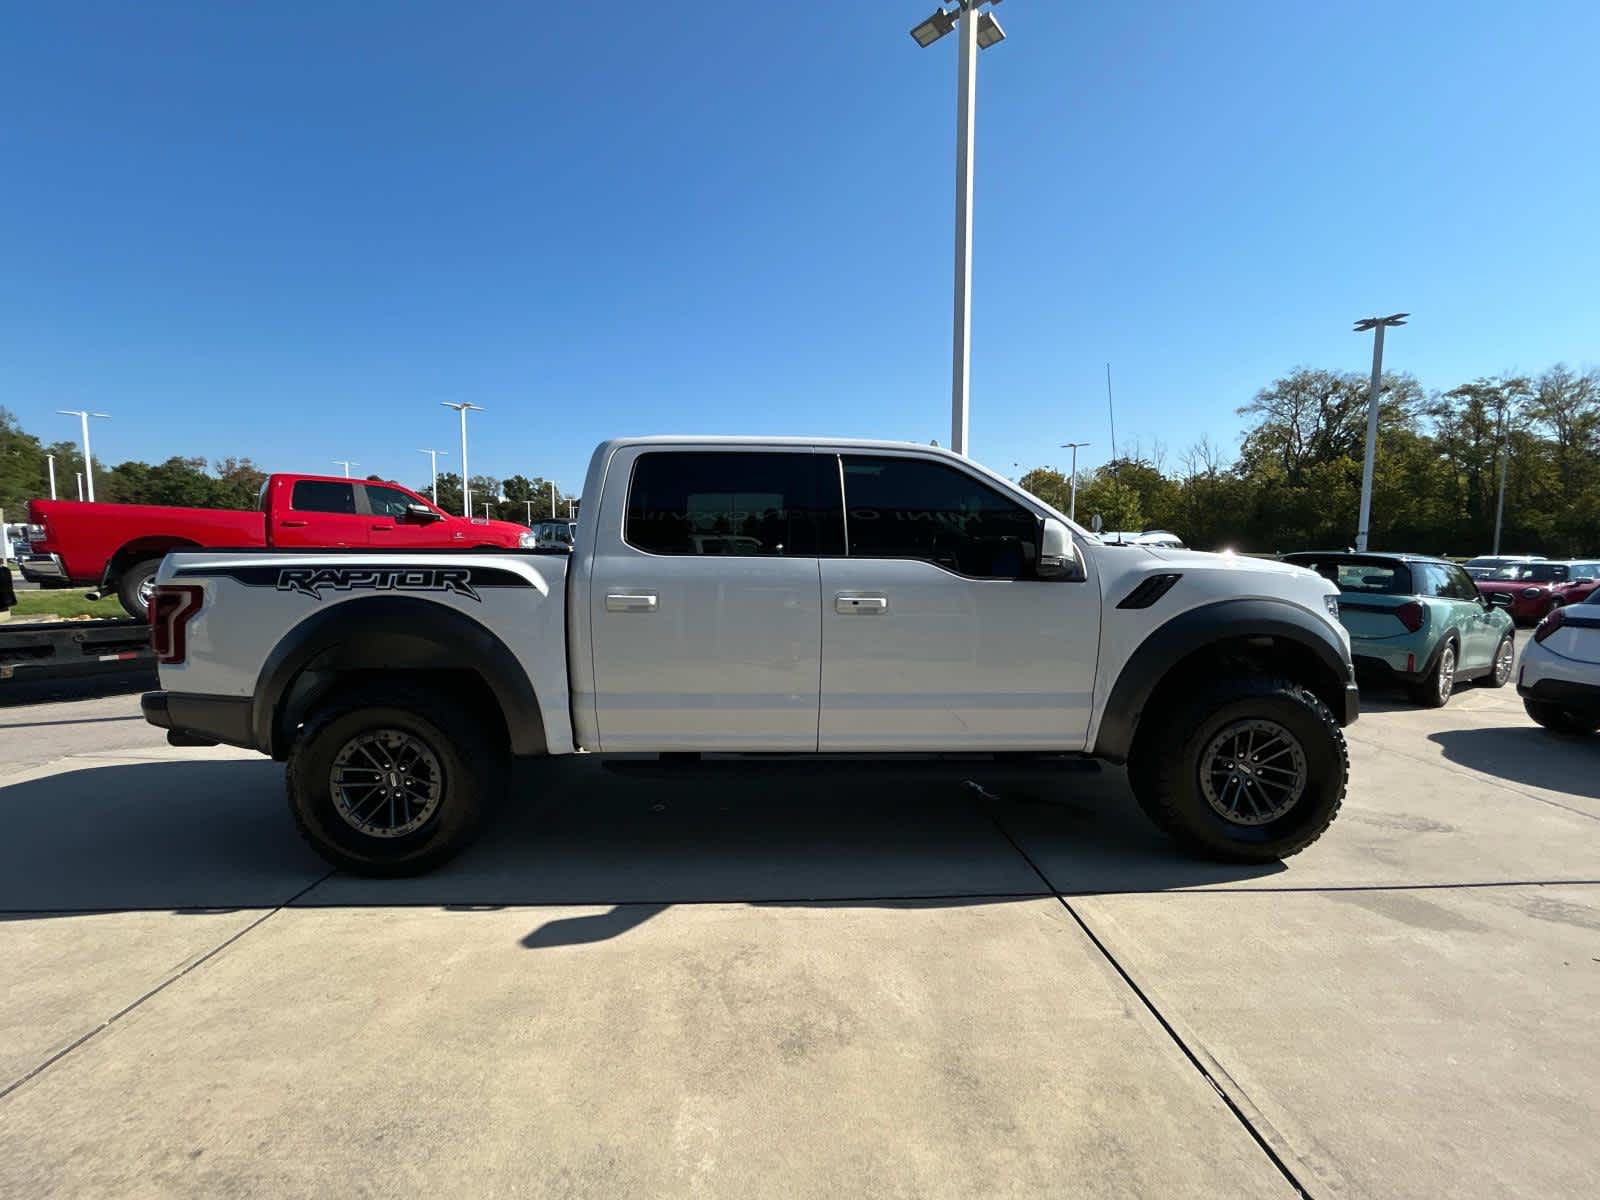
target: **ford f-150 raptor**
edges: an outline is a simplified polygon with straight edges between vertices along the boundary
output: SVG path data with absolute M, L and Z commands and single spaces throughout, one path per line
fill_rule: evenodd
M 369 874 L 412 874 L 439 864 L 470 840 L 512 757 L 615 752 L 1078 754 L 1127 765 L 1132 788 L 1145 812 L 1181 845 L 1207 856 L 1261 862 L 1301 851 L 1330 825 L 1347 787 L 1344 726 L 1359 712 L 1347 635 L 1336 619 L 1336 588 L 1308 569 L 1250 558 L 1100 542 L 1043 502 L 966 458 L 936 448 L 868 441 L 664 437 L 607 441 L 592 456 L 573 553 L 401 551 L 171 553 L 160 566 L 151 616 L 162 689 L 144 696 L 143 713 L 176 744 L 248 746 L 286 762 L 290 808 L 303 835 L 334 865 Z

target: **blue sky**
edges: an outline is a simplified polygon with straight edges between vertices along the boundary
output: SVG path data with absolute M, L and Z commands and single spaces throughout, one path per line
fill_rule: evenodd
M 0 70 L 0 402 L 47 438 L 74 434 L 60 407 L 102 408 L 97 457 L 250 454 L 269 469 L 331 470 L 334 457 L 413 483 L 427 474 L 420 446 L 457 446 L 446 398 L 474 400 L 473 469 L 547 474 L 576 490 L 594 441 L 617 433 L 732 432 L 947 438 L 955 43 L 919 50 L 906 34 L 933 0 L 615 2 L 608 4 L 49 4 L 9 6 Z M 1600 113 L 1593 60 L 1600 10 L 1594 3 L 1098 4 L 1010 0 L 996 10 L 1010 37 L 980 62 L 972 452 L 994 468 L 1063 461 L 1057 442 L 1089 439 L 1088 466 L 1107 456 L 1103 363 L 1114 363 L 1119 439 L 1164 442 L 1173 457 L 1203 433 L 1234 447 L 1239 403 L 1297 363 L 1365 370 L 1371 341 L 1349 331 L 1355 316 L 1409 309 L 1414 321 L 1390 336 L 1388 362 L 1439 389 L 1487 372 L 1600 362 Z

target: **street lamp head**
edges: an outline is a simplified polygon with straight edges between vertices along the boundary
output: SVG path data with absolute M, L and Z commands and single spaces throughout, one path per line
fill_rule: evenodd
M 1362 319 L 1356 322 L 1353 330 L 1359 332 L 1367 331 L 1379 326 L 1390 327 L 1404 325 L 1409 313 L 1399 313 L 1384 317 L 1374 317 Z
M 953 30 L 959 15 L 959 11 L 947 11 L 940 7 L 928 18 L 914 27 L 909 33 L 921 47 L 926 48 Z
M 1005 32 L 991 12 L 983 12 L 979 18 L 976 35 L 977 45 L 980 50 L 985 49 L 997 44 L 1005 39 Z

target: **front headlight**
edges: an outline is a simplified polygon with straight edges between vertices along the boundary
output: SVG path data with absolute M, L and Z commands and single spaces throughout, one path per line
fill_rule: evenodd
M 1331 618 L 1337 621 L 1340 615 L 1339 604 L 1339 598 L 1337 594 L 1329 594 L 1324 596 L 1325 605 Z
M 519 537 L 519 548 L 528 549 L 532 549 L 537 547 L 538 535 L 532 531 L 522 533 Z

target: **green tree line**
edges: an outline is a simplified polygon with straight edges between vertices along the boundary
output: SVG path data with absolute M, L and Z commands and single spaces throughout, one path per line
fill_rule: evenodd
M 1369 547 L 1466 556 L 1490 551 L 1501 472 L 1506 472 L 1501 551 L 1565 557 L 1600 555 L 1600 370 L 1575 371 L 1559 364 L 1536 376 L 1489 376 L 1431 395 L 1409 374 L 1383 375 Z M 1098 514 L 1107 530 L 1170 529 L 1196 547 L 1268 552 L 1353 546 L 1358 518 L 1370 380 L 1360 374 L 1301 368 L 1275 381 L 1236 411 L 1247 422 L 1238 454 L 1232 458 L 1207 436 L 1170 462 L 1163 449 L 1147 455 L 1137 449 L 1100 468 L 1078 474 L 1077 516 L 1086 525 Z M 1021 486 L 1064 511 L 1069 507 L 1070 480 L 1059 470 L 1039 466 L 1022 477 Z

